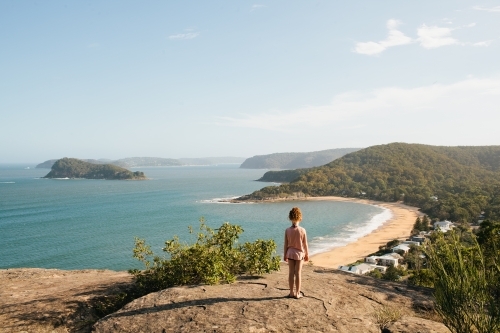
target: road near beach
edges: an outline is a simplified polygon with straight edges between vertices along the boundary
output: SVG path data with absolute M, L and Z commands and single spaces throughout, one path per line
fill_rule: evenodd
M 410 234 L 417 217 L 421 215 L 417 207 L 413 207 L 398 203 L 388 203 L 369 200 L 335 197 L 313 197 L 306 200 L 313 200 L 322 201 L 326 200 L 337 201 L 353 202 L 380 206 L 391 210 L 393 217 L 373 232 L 353 242 L 341 247 L 334 248 L 327 252 L 317 254 L 311 257 L 311 260 L 315 266 L 331 268 L 338 268 L 339 265 L 346 265 L 354 262 L 378 250 L 379 246 L 385 244 L 389 241 L 395 239 L 406 239 Z

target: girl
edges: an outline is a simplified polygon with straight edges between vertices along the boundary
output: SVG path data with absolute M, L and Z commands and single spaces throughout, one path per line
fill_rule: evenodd
M 284 251 L 284 261 L 289 263 L 289 283 L 290 293 L 288 297 L 302 298 L 300 290 L 301 288 L 301 272 L 303 260 L 308 261 L 308 247 L 306 234 L 306 230 L 298 225 L 302 218 L 302 213 L 298 207 L 293 207 L 289 213 L 289 218 L 293 225 L 285 230 Z M 294 283 L 295 281 L 296 293 L 294 293 Z

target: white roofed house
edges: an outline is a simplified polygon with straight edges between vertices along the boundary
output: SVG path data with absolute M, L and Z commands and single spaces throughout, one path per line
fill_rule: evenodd
M 446 221 L 435 222 L 434 225 L 434 229 L 437 231 L 446 232 L 452 229 L 453 227 L 453 223 L 449 221 L 445 220 Z
M 380 257 L 380 264 L 385 266 L 389 266 L 392 265 L 395 267 L 397 267 L 399 265 L 399 261 L 403 259 L 403 257 L 397 253 L 389 253 Z
M 353 273 L 363 275 L 375 269 L 374 265 L 370 265 L 365 263 L 363 263 L 351 267 L 350 271 Z
M 403 259 L 403 257 L 397 253 L 389 253 L 381 256 L 370 256 L 365 258 L 365 262 L 372 265 L 378 265 L 387 266 L 394 265 L 395 268 L 399 265 L 399 261 Z
M 339 266 L 339 268 L 338 269 L 343 271 L 346 272 L 354 274 L 363 275 L 372 271 L 376 269 L 384 273 L 386 269 L 386 267 L 382 266 L 378 266 L 373 264 L 361 263 L 361 264 L 350 266 Z
M 410 250 L 410 245 L 408 244 L 401 244 L 396 246 L 391 249 L 394 253 L 407 254 Z

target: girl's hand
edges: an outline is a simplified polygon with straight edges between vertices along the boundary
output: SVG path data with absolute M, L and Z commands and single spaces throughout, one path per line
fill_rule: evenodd
M 308 255 L 305 255 L 304 259 L 305 261 L 309 261 L 309 259 Z
M 284 261 L 287 262 L 288 262 L 288 258 L 284 257 Z

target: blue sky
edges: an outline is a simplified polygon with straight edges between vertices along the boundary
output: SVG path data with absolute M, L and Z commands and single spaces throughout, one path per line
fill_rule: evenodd
M 500 7 L 498 1 L 405 1 L 122 1 L 21 1 L 0 1 L 0 163 L 19 162 L 38 162 L 63 156 L 82 158 L 119 158 L 137 156 L 172 157 L 249 156 L 279 152 L 313 151 L 334 148 L 363 147 L 397 141 L 438 145 L 500 145 Z

